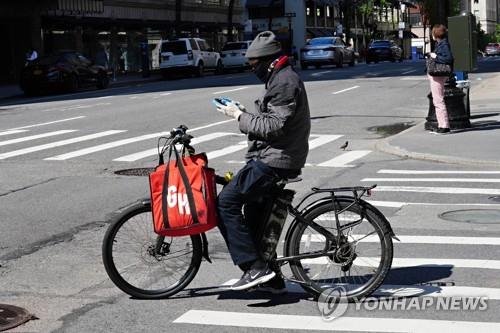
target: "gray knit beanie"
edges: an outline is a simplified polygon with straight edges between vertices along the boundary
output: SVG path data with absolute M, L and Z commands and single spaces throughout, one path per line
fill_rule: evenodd
M 274 33 L 270 31 L 265 31 L 258 34 L 249 47 L 246 53 L 246 57 L 251 59 L 252 58 L 260 58 L 277 54 L 281 51 L 281 44 L 277 41 Z

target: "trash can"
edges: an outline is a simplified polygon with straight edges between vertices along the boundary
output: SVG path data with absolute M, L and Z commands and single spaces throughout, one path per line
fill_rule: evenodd
M 470 115 L 468 87 L 464 88 L 457 87 L 455 78 L 451 78 L 445 85 L 445 94 L 444 98 L 448 114 L 450 125 L 450 129 L 462 129 L 471 127 L 470 119 Z M 428 94 L 429 104 L 428 116 L 426 117 L 425 130 L 435 130 L 438 126 L 435 110 L 431 93 Z M 465 88 L 467 92 L 463 92 Z

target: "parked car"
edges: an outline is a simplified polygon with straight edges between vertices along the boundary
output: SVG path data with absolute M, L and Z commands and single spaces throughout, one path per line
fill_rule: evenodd
M 103 89 L 109 86 L 109 77 L 106 68 L 103 66 L 93 64 L 91 61 L 79 53 L 72 51 L 62 51 L 55 54 L 41 57 L 31 62 L 29 62 L 22 72 L 20 84 L 21 88 L 27 95 L 31 95 L 45 89 L 62 89 L 73 92 L 78 90 L 78 87 L 94 85 L 99 89 Z
M 241 42 L 229 42 L 225 44 L 220 52 L 224 69 L 232 69 L 234 68 L 243 71 L 250 66 L 246 57 L 246 52 L 248 48 L 252 41 L 243 41 Z
M 349 66 L 354 66 L 355 62 L 355 54 L 353 49 L 345 45 L 343 41 L 340 37 L 320 37 L 311 39 L 301 50 L 300 64 L 302 69 L 306 69 L 311 65 L 312 65 L 319 69 L 322 65 L 329 65 L 334 64 L 338 67 L 343 67 L 343 64 L 349 64 Z
M 223 67 L 222 61 L 219 53 L 209 46 L 207 42 L 203 39 L 197 38 L 180 38 L 175 40 L 162 41 L 160 52 L 160 68 L 164 77 L 168 77 L 169 73 L 173 71 L 180 71 L 183 73 L 195 74 L 197 76 L 203 76 L 205 69 L 216 70 L 216 73 L 222 73 Z
M 485 52 L 486 56 L 495 56 L 500 55 L 500 44 L 498 43 L 488 43 L 486 47 L 485 48 Z
M 399 61 L 403 61 L 402 53 L 402 49 L 398 46 L 392 41 L 386 40 L 376 40 L 371 43 L 368 49 L 366 57 L 366 63 L 377 62 L 387 60 L 392 62 Z

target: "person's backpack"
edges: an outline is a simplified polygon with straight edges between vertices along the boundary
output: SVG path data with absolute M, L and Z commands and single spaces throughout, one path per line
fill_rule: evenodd
M 149 177 L 154 229 L 155 233 L 164 236 L 182 236 L 202 233 L 216 226 L 217 224 L 215 171 L 207 166 L 207 158 L 204 153 L 195 155 L 181 156 L 173 144 L 170 148 L 169 159 L 165 164 L 161 163 Z M 169 160 L 173 150 L 175 159 Z

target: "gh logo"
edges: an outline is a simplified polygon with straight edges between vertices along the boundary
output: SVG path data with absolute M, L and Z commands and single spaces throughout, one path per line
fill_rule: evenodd
M 173 207 L 178 206 L 179 214 L 184 215 L 184 214 L 189 215 L 191 215 L 188 199 L 187 194 L 185 193 L 177 193 L 177 189 L 176 186 L 169 186 L 167 196 L 167 203 L 170 208 L 175 208 Z

